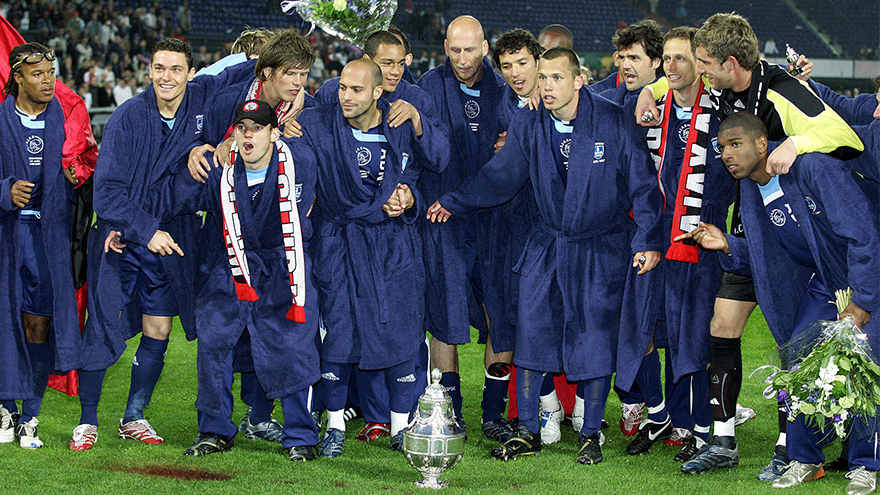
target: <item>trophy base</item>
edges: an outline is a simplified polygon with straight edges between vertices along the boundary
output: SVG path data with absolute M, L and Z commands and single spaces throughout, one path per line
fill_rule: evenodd
M 415 485 L 420 488 L 436 489 L 440 489 L 448 487 L 448 482 L 439 479 L 439 477 L 431 477 L 425 476 L 422 480 L 414 482 Z

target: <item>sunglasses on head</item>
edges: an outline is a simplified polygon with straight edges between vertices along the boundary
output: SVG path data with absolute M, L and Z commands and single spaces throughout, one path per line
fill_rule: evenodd
M 22 63 L 26 63 L 31 65 L 40 63 L 44 59 L 48 61 L 52 62 L 56 60 L 56 55 L 54 50 L 50 50 L 44 53 L 38 52 L 34 52 L 28 55 L 24 58 L 13 64 L 12 69 L 14 70 L 19 67 Z

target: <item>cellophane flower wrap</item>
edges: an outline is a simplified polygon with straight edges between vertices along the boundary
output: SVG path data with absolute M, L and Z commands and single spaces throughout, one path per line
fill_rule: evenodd
M 865 333 L 857 327 L 851 315 L 835 321 L 816 320 L 796 337 L 781 347 L 779 351 L 783 369 L 779 369 L 767 378 L 768 385 L 764 397 L 786 401 L 789 421 L 794 421 L 799 414 L 803 414 L 808 424 L 815 424 L 824 432 L 829 423 L 840 438 L 846 437 L 846 420 L 857 416 L 867 420 L 875 417 L 880 400 L 880 369 Z M 842 312 L 851 297 L 852 291 L 848 289 L 836 292 L 838 312 Z
M 287 14 L 297 13 L 305 20 L 320 28 L 325 32 L 353 43 L 363 49 L 367 36 L 379 30 L 387 30 L 396 11 L 398 4 L 397 0 L 286 0 L 281 3 L 282 9 Z

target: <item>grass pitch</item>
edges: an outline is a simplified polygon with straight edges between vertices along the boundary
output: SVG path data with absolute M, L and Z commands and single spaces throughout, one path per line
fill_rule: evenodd
M 346 450 L 342 457 L 298 464 L 288 461 L 279 445 L 236 436 L 236 445 L 230 452 L 199 458 L 182 456 L 197 434 L 195 401 L 196 387 L 196 343 L 186 342 L 181 329 L 174 329 L 165 367 L 146 415 L 166 443 L 155 447 L 117 438 L 116 429 L 127 399 L 131 360 L 139 340 L 133 339 L 121 361 L 108 371 L 99 412 L 99 438 L 94 450 L 73 453 L 66 448 L 72 431 L 79 421 L 79 400 L 49 389 L 41 410 L 39 433 L 46 446 L 38 451 L 27 451 L 14 444 L 0 445 L 0 488 L 15 494 L 178 493 L 242 494 L 247 493 L 424 493 L 412 484 L 421 477 L 400 454 L 389 450 L 387 437 L 369 445 L 353 440 L 364 421 L 356 419 L 348 425 Z M 764 375 L 747 378 L 753 369 L 770 362 L 775 346 L 760 312 L 755 312 L 743 337 L 744 381 L 740 402 L 756 410 L 758 416 L 737 430 L 741 465 L 735 469 L 698 476 L 681 475 L 673 458 L 679 448 L 657 443 L 649 454 L 632 458 L 623 452 L 631 437 L 624 437 L 617 427 L 621 411 L 616 397 L 612 392 L 605 417 L 611 424 L 603 451 L 605 462 L 595 466 L 582 466 L 575 462 L 577 435 L 568 427 L 563 427 L 563 441 L 545 447 L 541 455 L 505 462 L 491 460 L 487 452 L 495 445 L 479 435 L 483 347 L 472 343 L 460 350 L 466 422 L 471 428 L 467 449 L 459 465 L 442 477 L 451 484 L 446 493 L 525 494 L 728 494 L 781 493 L 755 478 L 769 459 L 777 434 L 775 403 L 762 397 Z M 847 482 L 842 473 L 828 473 L 824 479 L 790 489 L 784 493 L 844 493 Z M 830 460 L 839 454 L 839 442 L 825 449 Z M 233 420 L 238 421 L 244 413 L 244 405 L 237 403 Z M 282 420 L 279 406 L 275 417 Z

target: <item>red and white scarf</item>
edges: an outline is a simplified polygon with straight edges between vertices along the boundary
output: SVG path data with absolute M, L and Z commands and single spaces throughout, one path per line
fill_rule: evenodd
M 275 108 L 276 115 L 279 122 L 286 122 L 285 118 L 290 114 L 296 112 L 296 113 L 293 117 L 294 119 L 303 108 L 296 109 L 293 103 L 282 100 Z M 262 90 L 263 82 L 256 78 L 249 87 L 245 101 L 259 99 Z M 223 141 L 229 138 L 234 134 L 235 124 L 232 124 L 227 130 L 223 137 Z
M 699 262 L 699 249 L 693 240 L 673 241 L 677 236 L 690 232 L 699 226 L 708 147 L 710 142 L 709 130 L 712 106 L 709 94 L 701 81 L 695 105 L 692 110 L 689 132 L 677 190 L 672 227 L 670 235 L 671 244 L 666 254 L 666 259 L 694 263 Z M 648 146 L 656 166 L 658 182 L 665 201 L 666 196 L 660 177 L 667 148 L 670 114 L 673 110 L 673 93 L 671 89 L 658 103 L 658 109 L 662 117 L 661 125 L 650 128 L 647 137 Z
M 280 140 L 275 142 L 278 155 L 278 176 L 279 206 L 292 301 L 292 305 L 286 316 L 290 320 L 300 323 L 305 323 L 305 268 L 303 243 L 295 192 L 295 169 L 288 146 Z M 252 286 L 241 228 L 235 189 L 234 166 L 224 168 L 221 184 L 221 203 L 223 215 L 224 236 L 228 254 L 228 259 L 238 299 L 246 301 L 255 301 L 260 298 Z M 233 143 L 231 152 L 232 162 L 236 159 L 238 150 L 237 145 Z M 247 192 L 242 197 L 247 199 Z

